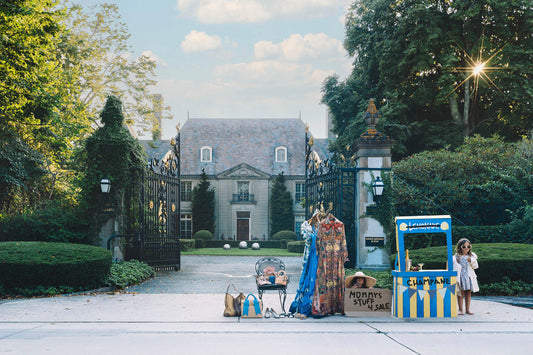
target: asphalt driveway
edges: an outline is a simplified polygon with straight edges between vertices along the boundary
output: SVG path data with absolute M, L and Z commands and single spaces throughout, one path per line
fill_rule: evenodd
M 136 286 L 128 287 L 125 291 L 146 294 L 224 294 L 228 284 L 234 284 L 236 288 L 244 293 L 257 293 L 255 278 L 255 262 L 262 257 L 252 256 L 248 257 L 240 256 L 203 256 L 181 255 L 181 271 L 162 271 L 157 273 L 156 277 Z M 296 294 L 298 284 L 302 268 L 302 257 L 279 257 L 285 264 L 286 270 L 290 277 L 290 281 L 287 287 L 287 294 Z

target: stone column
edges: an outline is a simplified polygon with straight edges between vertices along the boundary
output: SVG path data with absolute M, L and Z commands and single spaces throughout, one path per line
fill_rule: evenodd
M 364 119 L 369 128 L 356 140 L 357 182 L 357 192 L 358 196 L 356 208 L 357 234 L 356 238 L 357 254 L 356 266 L 361 268 L 374 269 L 388 269 L 390 265 L 387 252 L 384 247 L 387 241 L 383 227 L 377 220 L 370 217 L 360 218 L 360 216 L 371 211 L 368 207 L 379 209 L 380 205 L 375 205 L 374 196 L 367 186 L 372 184 L 375 179 L 391 169 L 391 148 L 394 141 L 384 134 L 376 130 L 375 125 L 379 122 L 380 114 L 371 98 Z

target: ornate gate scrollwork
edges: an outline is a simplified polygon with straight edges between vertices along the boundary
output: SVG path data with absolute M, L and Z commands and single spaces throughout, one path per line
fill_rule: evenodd
M 158 269 L 180 269 L 180 244 L 179 240 L 180 224 L 180 136 L 179 129 L 176 138 L 171 140 L 172 148 L 162 160 L 153 159 L 149 161 L 148 171 L 143 172 L 138 184 L 137 191 L 139 196 L 138 203 L 138 212 L 136 224 L 138 232 L 130 254 Z
M 334 164 L 330 159 L 320 160 L 318 154 L 311 149 L 313 144 L 313 138 L 309 137 L 306 130 L 306 189 L 305 193 L 306 211 L 306 219 L 310 218 L 315 209 L 320 208 L 328 209 L 331 208 L 331 212 L 340 220 L 344 223 L 349 261 L 345 264 L 350 267 L 354 267 L 356 260 L 356 237 L 357 233 L 356 228 L 356 205 L 357 173 L 358 169 L 354 166 L 341 167 Z

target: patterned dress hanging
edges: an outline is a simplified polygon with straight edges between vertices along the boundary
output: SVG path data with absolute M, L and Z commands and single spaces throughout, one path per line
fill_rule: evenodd
M 344 224 L 330 214 L 320 224 L 318 228 L 316 243 L 319 256 L 315 289 L 313 297 L 313 305 L 312 314 L 316 317 L 331 315 L 338 313 L 344 314 L 344 281 L 345 275 L 344 264 L 347 260 L 348 254 L 346 244 Z

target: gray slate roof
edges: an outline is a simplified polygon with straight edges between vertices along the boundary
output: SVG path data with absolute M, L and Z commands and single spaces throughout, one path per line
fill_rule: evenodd
M 305 125 L 300 119 L 189 119 L 183 126 L 181 133 L 181 150 L 182 158 L 181 171 L 183 175 L 197 175 L 203 167 L 208 175 L 217 175 L 241 163 L 245 163 L 268 174 L 276 175 L 283 171 L 285 175 L 305 175 L 304 155 L 305 151 Z M 287 163 L 275 163 L 275 149 L 281 146 L 287 147 Z M 204 146 L 212 147 L 212 163 L 200 162 L 200 150 Z
M 247 164 L 267 174 L 276 175 L 283 171 L 286 176 L 297 175 L 301 176 L 305 175 L 305 126 L 301 119 L 209 119 L 191 118 L 186 121 L 181 130 L 181 175 L 199 175 L 203 167 L 208 175 L 218 175 L 243 163 Z M 149 140 L 140 140 L 140 144 L 144 147 L 149 159 L 154 157 L 160 160 L 170 149 L 170 140 L 155 141 Z M 329 154 L 327 149 L 328 139 L 315 139 L 315 143 L 312 149 L 316 151 L 322 159 L 326 158 Z M 275 149 L 281 146 L 287 147 L 287 163 L 275 163 Z M 212 147 L 212 162 L 200 162 L 200 149 L 205 146 Z
M 171 149 L 170 140 L 154 140 L 139 140 L 140 145 L 143 147 L 147 155 L 149 162 L 153 158 L 160 160 L 165 156 L 167 152 Z

